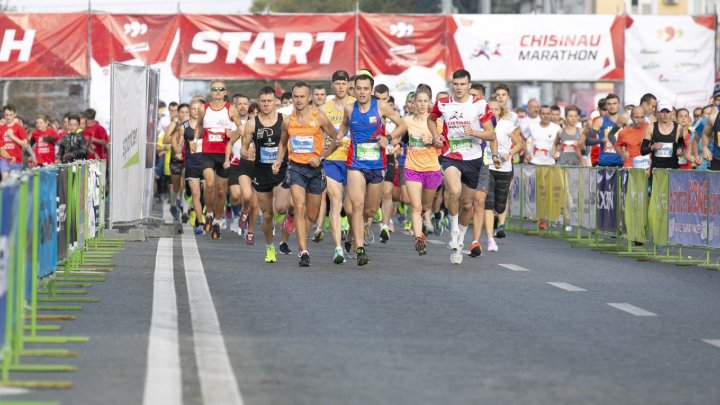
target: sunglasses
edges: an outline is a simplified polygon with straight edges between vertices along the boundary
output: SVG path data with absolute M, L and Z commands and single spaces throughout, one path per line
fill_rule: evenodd
M 225 91 L 225 88 L 223 87 L 211 87 L 211 89 L 209 89 L 213 92 L 221 92 Z

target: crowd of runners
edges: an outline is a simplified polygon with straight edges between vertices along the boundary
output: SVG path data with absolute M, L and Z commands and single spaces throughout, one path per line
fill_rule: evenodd
M 366 246 L 375 243 L 374 223 L 379 223 L 378 242 L 387 244 L 397 227 L 413 238 L 412 246 L 419 256 L 427 254 L 426 235 L 449 233 L 450 262 L 460 265 L 465 254 L 475 258 L 482 254 L 481 239 L 484 230 L 487 252 L 498 251 L 497 239 L 504 239 L 508 197 L 514 164 L 633 167 L 637 168 L 720 169 L 720 122 L 717 118 L 720 89 L 716 90 L 708 104 L 690 111 L 646 93 L 637 104 L 621 104 L 619 96 L 608 93 L 589 114 L 571 105 L 561 107 L 541 105 L 534 99 L 515 111 L 509 107 L 510 88 L 502 83 L 494 85 L 490 94 L 482 84 L 473 83 L 469 72 L 460 69 L 452 75 L 451 92 L 436 91 L 421 83 L 400 106 L 385 85 L 374 83 L 373 73 L 365 68 L 352 75 L 340 69 L 330 79 L 330 96 L 324 87 L 298 82 L 279 98 L 274 88 L 265 85 L 254 95 L 230 94 L 222 80 L 211 81 L 208 97 L 197 96 L 187 103 L 162 105 L 159 142 L 158 181 L 168 175 L 171 212 L 175 219 L 189 221 L 197 235 L 206 234 L 216 241 L 228 230 L 239 235 L 249 246 L 256 243 L 255 229 L 260 225 L 265 246 L 265 263 L 276 263 L 278 254 L 291 254 L 290 237 L 295 234 L 300 267 L 310 266 L 309 241 L 320 243 L 328 233 L 333 244 L 332 263 L 341 264 L 351 257 L 361 267 L 369 262 Z M 22 151 L 34 146 L 31 164 L 49 164 L 57 161 L 106 157 L 107 133 L 98 130 L 91 108 L 80 115 L 67 115 L 62 134 L 50 130 L 47 117 L 38 117 L 29 143 L 12 105 L 7 105 L 1 123 L 0 167 L 4 174 L 22 168 Z M 472 224 L 473 234 L 468 251 L 464 250 L 465 235 Z M 52 161 L 39 158 L 53 151 Z

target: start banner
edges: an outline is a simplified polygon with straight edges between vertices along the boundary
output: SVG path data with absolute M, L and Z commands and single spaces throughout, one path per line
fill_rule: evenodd
M 84 13 L 74 14 L 24 14 L 0 13 L 0 78 L 79 78 L 88 76 L 88 15 Z
M 542 80 L 547 81 L 579 81 L 622 80 L 624 67 L 624 38 L 625 16 L 580 15 L 456 15 L 448 20 L 449 49 L 448 74 L 462 68 L 478 74 L 472 80 L 487 81 L 501 80 L 514 81 Z
M 315 15 L 183 15 L 179 16 L 181 35 L 180 44 L 181 54 L 179 78 L 201 78 L 283 79 L 330 80 L 333 72 L 339 69 L 354 70 L 355 52 L 355 14 L 319 14 Z

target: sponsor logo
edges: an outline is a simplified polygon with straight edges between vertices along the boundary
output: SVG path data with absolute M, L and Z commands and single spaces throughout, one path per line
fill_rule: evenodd
M 655 62 L 651 62 L 642 66 L 642 69 L 645 70 L 651 70 L 659 68 L 659 64 Z
M 695 54 L 699 52 L 699 49 L 697 48 L 681 48 L 674 51 L 677 53 L 688 53 Z
M 416 49 L 414 45 L 405 45 L 401 46 L 391 47 L 389 50 L 390 53 L 394 55 L 401 55 L 414 54 L 416 53 Z
M 194 34 L 188 59 L 188 63 L 203 64 L 210 64 L 215 62 L 220 46 L 228 51 L 224 63 L 229 64 L 242 63 L 248 65 L 259 63 L 271 65 L 296 63 L 300 65 L 308 64 L 308 54 L 315 44 L 322 45 L 319 61 L 312 60 L 313 64 L 327 65 L 331 63 L 336 44 L 345 40 L 346 32 L 319 32 L 314 34 L 301 32 L 285 33 L 279 55 L 276 48 L 276 38 L 274 32 L 230 32 L 202 31 Z M 241 45 L 250 43 L 249 49 L 241 51 Z
M 17 30 L 13 29 L 7 29 L 4 32 L 0 46 L 0 62 L 8 62 L 13 51 L 19 52 L 17 60 L 19 62 L 25 62 L 29 61 L 34 41 L 36 30 L 32 29 L 28 29 L 24 31 L 22 38 L 17 38 Z
M 400 22 L 396 24 L 391 24 L 389 30 L 390 34 L 398 38 L 403 38 L 412 36 L 414 32 L 414 27 L 412 24 L 408 24 L 403 22 Z
M 462 111 L 453 111 L 451 116 L 448 119 L 448 121 L 452 121 L 459 120 L 464 118 L 463 113 Z
M 489 60 L 493 57 L 502 57 L 500 50 L 500 43 L 496 43 L 493 47 L 489 41 L 485 41 L 474 48 L 469 58 L 472 59 L 483 57 Z
M 700 63 L 682 62 L 681 63 L 677 63 L 675 66 L 676 69 L 681 70 L 695 70 L 700 69 L 702 65 Z
M 642 50 L 641 48 L 640 54 L 659 54 L 661 50 L 657 49 L 647 49 L 643 48 Z
M 123 27 L 125 35 L 127 35 L 133 38 L 146 34 L 148 29 L 147 25 L 143 23 L 136 21 L 131 21 L 133 22 L 126 23 Z
M 666 27 L 657 29 L 656 34 L 657 32 L 657 38 L 666 42 L 669 42 L 677 38 L 683 38 L 683 29 L 676 29 L 670 25 Z

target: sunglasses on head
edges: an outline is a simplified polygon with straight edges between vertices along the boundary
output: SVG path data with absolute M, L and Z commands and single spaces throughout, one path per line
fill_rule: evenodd
M 214 92 L 221 92 L 225 91 L 225 88 L 223 87 L 211 87 L 211 89 L 210 90 Z

